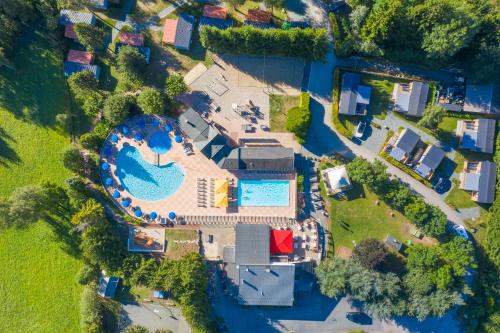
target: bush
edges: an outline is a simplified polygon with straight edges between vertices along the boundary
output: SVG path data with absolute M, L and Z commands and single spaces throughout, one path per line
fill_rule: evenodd
M 97 152 L 98 152 L 103 142 L 103 141 L 97 134 L 91 133 L 85 133 L 80 136 L 79 141 L 83 148 Z
M 125 330 L 125 333 L 149 333 L 149 331 L 146 327 L 138 325 L 134 325 Z
M 286 129 L 294 134 L 296 138 L 299 143 L 304 143 L 306 138 L 307 134 L 311 121 L 311 115 L 309 107 L 309 100 L 310 98 L 308 93 L 303 92 L 300 96 L 299 106 L 288 110 L 287 115 Z
M 235 27 L 224 30 L 212 27 L 205 27 L 200 33 L 200 40 L 202 45 L 211 51 L 219 53 L 263 55 L 277 55 L 294 57 L 298 57 L 313 61 L 320 61 L 324 59 L 328 51 L 328 43 L 327 30 L 306 28 L 308 29 L 293 28 L 288 30 L 276 29 L 260 29 L 246 25 L 242 27 Z
M 333 80 L 332 105 L 332 121 L 335 128 L 340 134 L 348 139 L 352 139 L 352 132 L 343 125 L 339 118 L 339 112 L 340 90 L 340 83 L 341 85 L 340 76 L 340 70 L 335 68 Z
M 165 91 L 168 97 L 172 100 L 173 100 L 179 95 L 187 91 L 189 87 L 185 84 L 184 79 L 181 75 L 171 75 L 167 77 L 165 87 Z
M 142 78 L 146 65 L 146 61 L 142 54 L 135 47 L 129 46 L 122 46 L 119 51 L 117 58 L 117 67 L 120 72 L 124 74 L 132 75 L 137 78 Z
M 78 176 L 68 178 L 65 182 L 68 188 L 68 195 L 72 202 L 74 207 L 78 208 L 88 199 L 92 196 L 92 192 L 89 189 L 84 179 Z
M 79 271 L 76 276 L 76 279 L 79 284 L 86 285 L 92 282 L 97 282 L 99 275 L 99 268 L 96 266 L 87 264 L 82 267 Z
M 91 286 L 86 286 L 83 291 L 81 296 L 80 303 L 80 313 L 81 327 L 84 332 L 101 332 L 103 327 L 103 316 L 104 308 L 100 301 L 99 297 L 95 291 L 95 287 Z
M 353 260 L 357 260 L 362 266 L 368 269 L 372 269 L 376 268 L 383 262 L 384 262 L 388 254 L 387 250 L 384 244 L 377 240 L 372 238 L 373 239 L 365 239 L 360 241 L 355 247 L 353 251 Z
M 71 126 L 70 117 L 65 113 L 59 113 L 61 114 L 57 114 L 55 119 L 56 123 L 56 125 L 65 131 L 69 132 L 70 130 L 70 124 Z
M 63 153 L 63 165 L 69 170 L 76 173 L 81 175 L 84 173 L 85 169 L 85 162 L 83 157 L 79 149 L 75 147 L 72 147 L 68 149 Z
M 112 127 L 109 123 L 104 120 L 102 120 L 96 124 L 93 131 L 95 135 L 101 139 L 101 140 L 105 140 L 106 138 L 113 128 Z
M 104 98 L 100 93 L 96 92 L 91 92 L 93 93 L 88 94 L 83 100 L 82 110 L 85 114 L 88 117 L 92 119 L 96 117 L 101 111 L 103 107 L 104 103 Z
M 92 93 L 97 92 L 98 83 L 93 73 L 87 69 L 83 71 L 74 73 L 69 77 L 67 81 L 69 86 L 69 88 L 72 93 L 77 101 L 82 101 L 88 96 Z
M 164 99 L 160 91 L 154 88 L 146 87 L 141 92 L 137 99 L 137 104 L 142 110 L 146 114 L 162 114 L 164 107 Z
M 103 28 L 83 23 L 78 23 L 74 25 L 74 30 L 78 41 L 89 51 L 94 51 L 95 49 L 104 47 L 105 38 L 107 33 Z
M 104 118 L 111 124 L 116 126 L 117 125 L 124 122 L 129 115 L 132 100 L 130 96 L 118 94 L 109 97 L 106 101 L 104 105 Z

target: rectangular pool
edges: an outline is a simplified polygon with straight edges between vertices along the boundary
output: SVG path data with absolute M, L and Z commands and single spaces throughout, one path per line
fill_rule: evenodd
M 288 180 L 238 180 L 238 206 L 250 206 L 273 207 L 284 207 L 289 206 L 289 200 L 290 184 Z

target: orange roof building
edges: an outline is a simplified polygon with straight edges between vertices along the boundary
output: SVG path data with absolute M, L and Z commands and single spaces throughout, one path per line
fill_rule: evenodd
M 219 19 L 226 19 L 227 17 L 227 9 L 223 7 L 219 6 L 209 5 L 205 5 L 203 11 L 203 16 Z
M 74 30 L 74 26 L 71 24 L 69 24 L 65 26 L 65 28 L 64 37 L 72 39 L 76 39 L 76 34 Z
M 121 32 L 119 38 L 119 42 L 123 44 L 126 44 L 134 46 L 143 46 L 144 44 L 144 37 L 143 35 L 139 33 L 135 33 Z
M 166 19 L 165 21 L 163 35 L 162 41 L 165 43 L 170 44 L 174 44 L 176 35 L 177 25 L 178 21 L 174 19 Z
M 69 50 L 67 61 L 74 62 L 82 64 L 91 64 L 93 59 L 93 54 L 92 52 L 88 52 L 75 50 Z
M 246 18 L 249 21 L 261 23 L 270 23 L 272 19 L 272 13 L 263 10 L 257 9 L 249 9 Z

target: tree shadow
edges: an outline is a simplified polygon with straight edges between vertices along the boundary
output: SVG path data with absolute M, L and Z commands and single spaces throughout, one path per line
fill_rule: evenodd
M 64 252 L 73 257 L 77 258 L 81 258 L 80 241 L 81 241 L 79 233 L 73 230 L 73 226 L 69 222 L 69 214 L 54 214 L 46 215 L 44 219 L 51 228 L 56 234 L 58 238 L 57 238 L 61 243 L 61 248 Z
M 13 163 L 17 164 L 21 161 L 18 155 L 15 150 L 11 147 L 10 143 L 16 143 L 16 140 L 9 135 L 1 126 L 0 129 L 0 166 L 8 167 L 8 163 Z

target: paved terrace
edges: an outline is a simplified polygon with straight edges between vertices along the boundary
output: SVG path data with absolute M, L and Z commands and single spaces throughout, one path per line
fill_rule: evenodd
M 295 218 L 296 214 L 296 181 L 294 175 L 248 175 L 241 173 L 232 173 L 219 167 L 211 160 L 207 158 L 193 146 L 194 154 L 186 157 L 181 144 L 176 143 L 171 132 L 172 146 L 169 152 L 159 156 L 159 164 L 163 165 L 173 161 L 181 166 L 185 174 L 184 182 L 175 193 L 164 199 L 156 201 L 149 201 L 136 198 L 122 190 L 122 197 L 129 197 L 133 201 L 126 211 L 133 216 L 132 207 L 140 207 L 143 213 L 147 214 L 154 211 L 161 217 L 167 217 L 169 212 L 173 211 L 179 216 L 197 216 L 201 217 L 198 222 L 208 222 L 212 220 L 216 222 L 215 217 L 233 217 L 223 221 L 240 222 L 252 222 L 265 223 L 265 218 L 254 221 L 249 217 L 272 217 Z M 211 207 L 209 202 L 206 208 L 198 206 L 198 187 L 197 182 L 199 178 L 206 179 L 208 184 L 211 179 L 234 179 L 234 186 L 237 186 L 238 179 L 281 179 L 285 178 L 290 180 L 290 194 L 289 207 L 238 207 L 234 205 L 224 208 Z M 156 126 L 147 125 L 141 132 L 147 134 L 142 142 L 137 142 L 133 139 L 135 134 L 133 128 L 127 136 L 120 134 L 120 139 L 117 143 L 113 143 L 109 140 L 105 143 L 113 146 L 113 152 L 110 158 L 101 159 L 110 164 L 110 174 L 115 184 L 121 184 L 116 174 L 116 166 L 114 156 L 122 149 L 125 144 L 129 144 L 139 150 L 145 160 L 154 165 L 156 155 L 147 145 L 148 136 L 162 129 Z M 107 191 L 112 193 L 114 187 L 106 187 Z M 210 194 L 207 186 L 206 194 L 208 199 Z M 233 193 L 237 192 L 237 188 L 232 188 Z M 117 201 L 117 205 L 124 209 L 121 205 Z M 186 142 L 190 141 L 185 137 Z

